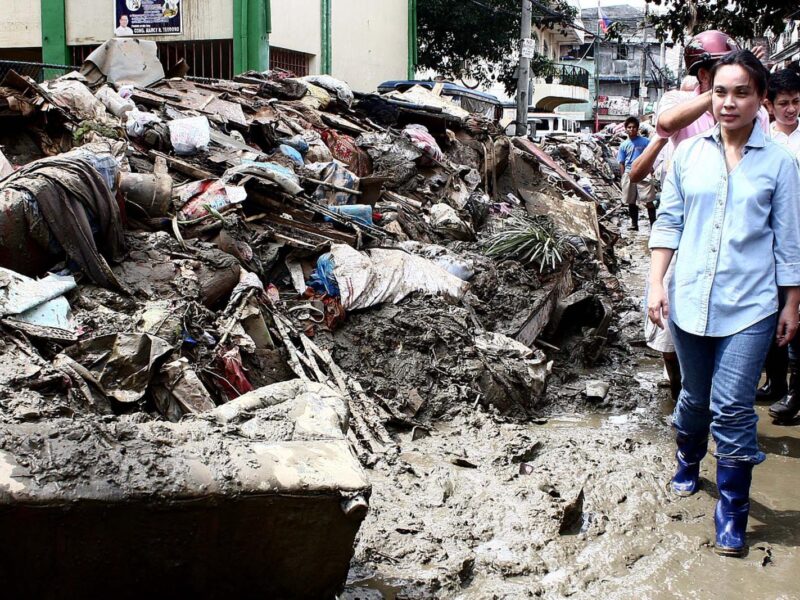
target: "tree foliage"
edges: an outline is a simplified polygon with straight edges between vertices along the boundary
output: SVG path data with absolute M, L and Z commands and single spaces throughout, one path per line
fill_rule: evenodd
M 504 82 L 508 91 L 515 89 L 513 75 L 518 63 L 517 52 L 520 34 L 521 8 L 519 0 L 419 0 L 418 11 L 419 68 L 432 70 L 445 77 L 456 80 L 473 80 L 486 86 L 498 81 Z M 534 2 L 534 24 L 542 27 L 561 28 L 573 21 L 577 11 L 565 0 L 545 0 L 550 9 L 565 17 L 559 21 L 552 19 L 552 15 L 537 6 L 546 2 Z M 545 65 L 540 55 L 534 62 L 538 65 Z
M 670 37 L 676 41 L 684 41 L 687 37 L 709 29 L 719 29 L 740 40 L 746 40 L 756 37 L 760 37 L 769 32 L 777 35 L 784 30 L 786 17 L 798 10 L 797 0 L 691 0 L 649 0 L 649 4 L 664 7 L 666 12 L 652 15 L 651 19 L 660 37 L 665 38 Z

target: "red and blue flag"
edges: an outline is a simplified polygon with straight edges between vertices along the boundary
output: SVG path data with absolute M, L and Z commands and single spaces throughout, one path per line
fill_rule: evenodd
M 611 26 L 613 22 L 603 13 L 601 8 L 598 5 L 598 24 L 603 33 L 606 34 Z

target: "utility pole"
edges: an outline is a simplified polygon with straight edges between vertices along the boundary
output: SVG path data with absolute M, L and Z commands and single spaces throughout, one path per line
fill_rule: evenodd
M 516 136 L 526 135 L 528 128 L 528 107 L 530 103 L 529 91 L 530 77 L 530 60 L 533 56 L 534 49 L 533 42 L 531 38 L 532 6 L 531 0 L 522 0 L 521 36 L 520 45 L 520 57 L 517 94 L 517 109 L 515 131 Z
M 600 58 L 599 51 L 600 19 L 601 14 L 600 5 L 600 0 L 597 0 L 596 34 L 593 41 L 594 67 L 594 94 L 595 98 L 594 105 L 594 109 L 595 133 L 599 132 L 599 98 L 600 94 L 599 79 L 599 68 Z
M 643 25 L 642 41 L 642 58 L 639 85 L 639 116 L 644 115 L 645 106 L 647 99 L 646 74 L 647 70 L 648 44 L 647 37 L 647 23 L 649 12 L 649 4 L 645 4 L 645 13 Z

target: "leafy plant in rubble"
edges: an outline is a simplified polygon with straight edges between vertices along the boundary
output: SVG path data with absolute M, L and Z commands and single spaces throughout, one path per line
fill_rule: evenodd
M 495 258 L 512 258 L 524 263 L 536 265 L 540 273 L 546 270 L 555 270 L 568 254 L 574 250 L 574 246 L 562 235 L 558 232 L 552 222 L 545 218 L 534 219 L 518 217 L 510 217 L 506 222 L 506 227 L 491 236 L 487 242 L 486 255 Z

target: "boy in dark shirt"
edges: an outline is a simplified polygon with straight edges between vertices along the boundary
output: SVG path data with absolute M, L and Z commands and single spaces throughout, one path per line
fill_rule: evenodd
M 639 157 L 648 145 L 649 139 L 639 135 L 639 121 L 634 117 L 629 117 L 625 122 L 625 127 L 628 139 L 623 142 L 619 149 L 617 159 L 620 165 L 622 180 L 622 200 L 628 205 L 632 231 L 638 231 L 638 222 L 639 208 L 637 202 L 641 201 L 646 203 L 651 226 L 655 219 L 655 209 L 653 202 L 655 195 L 655 191 L 652 179 L 649 177 L 638 183 L 631 183 L 629 175 L 633 162 Z

